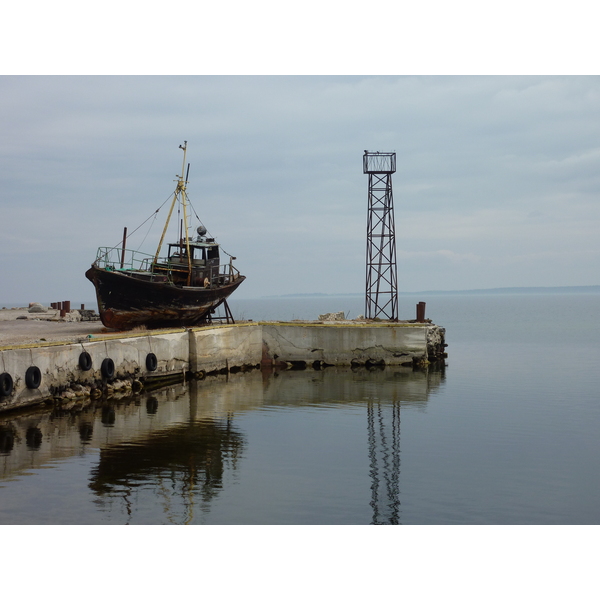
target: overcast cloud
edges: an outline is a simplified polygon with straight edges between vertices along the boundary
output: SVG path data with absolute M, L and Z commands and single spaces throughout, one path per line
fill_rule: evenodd
M 171 195 L 183 158 L 178 146 L 187 139 L 190 168 L 189 196 L 201 219 L 248 278 L 235 295 L 240 298 L 296 293 L 341 293 L 364 292 L 367 195 L 367 176 L 362 173 L 363 150 L 397 152 L 397 172 L 393 175 L 399 291 L 444 290 L 522 286 L 597 285 L 600 250 L 600 78 L 596 76 L 540 77 L 471 76 L 457 77 L 196 76 L 184 77 L 4 76 L 0 77 L 1 159 L 0 304 L 69 300 L 76 303 L 94 299 L 93 286 L 83 277 L 100 247 L 119 244 L 124 225 L 132 232 Z M 164 207 L 149 231 L 150 221 L 128 241 L 129 248 L 154 252 L 167 214 Z

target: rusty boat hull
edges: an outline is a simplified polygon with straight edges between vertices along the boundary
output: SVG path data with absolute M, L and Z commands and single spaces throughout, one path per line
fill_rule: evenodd
M 100 318 L 105 327 L 120 330 L 130 329 L 140 326 L 151 328 L 183 327 L 201 325 L 209 321 L 211 313 L 227 299 L 246 278 L 241 275 L 229 282 L 222 285 L 206 287 L 184 287 L 162 282 L 141 280 L 119 271 L 104 269 L 93 265 L 85 274 L 95 287 Z

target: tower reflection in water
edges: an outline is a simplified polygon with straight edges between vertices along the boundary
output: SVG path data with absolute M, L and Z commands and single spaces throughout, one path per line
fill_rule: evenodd
M 367 417 L 369 456 L 369 470 L 371 478 L 371 506 L 373 513 L 371 524 L 400 524 L 400 488 L 399 484 L 400 470 L 400 401 L 394 400 L 390 403 L 384 404 L 370 400 L 367 405 Z

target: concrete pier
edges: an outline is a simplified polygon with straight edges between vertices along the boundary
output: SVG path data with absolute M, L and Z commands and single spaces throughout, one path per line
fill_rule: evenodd
M 76 340 L 0 346 L 0 411 L 22 408 L 44 402 L 76 402 L 78 398 L 108 394 L 127 389 L 140 390 L 145 386 L 184 378 L 188 373 L 200 378 L 207 373 L 256 368 L 261 365 L 322 368 L 328 365 L 404 365 L 420 368 L 445 358 L 444 329 L 429 323 L 347 322 L 273 322 L 220 325 L 198 328 L 92 335 Z

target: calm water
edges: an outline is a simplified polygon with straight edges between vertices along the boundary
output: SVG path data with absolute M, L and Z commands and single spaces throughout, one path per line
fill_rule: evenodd
M 235 374 L 168 388 L 133 398 L 91 406 L 72 414 L 43 410 L 16 416 L 0 416 L 0 524 L 370 524 L 600 524 L 600 371 L 600 294 L 578 295 L 526 295 L 401 297 L 401 316 L 412 319 L 416 301 L 427 301 L 427 316 L 446 328 L 449 355 L 446 368 L 422 373 L 398 367 L 375 371 L 342 369 Z M 248 319 L 316 318 L 319 313 L 344 310 L 352 318 L 364 311 L 361 298 L 324 298 L 231 301 L 234 315 Z

